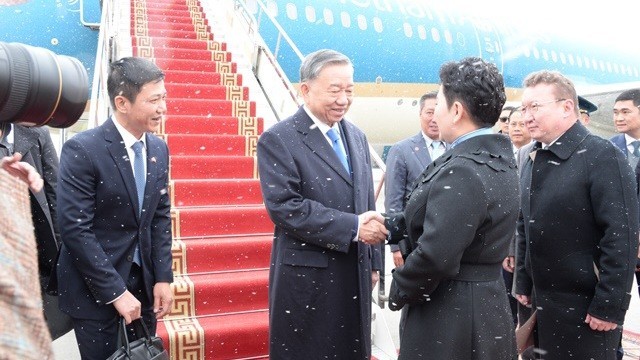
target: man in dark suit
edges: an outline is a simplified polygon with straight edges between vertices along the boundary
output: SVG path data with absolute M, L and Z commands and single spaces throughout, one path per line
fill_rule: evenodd
M 172 272 L 170 203 L 167 190 L 168 180 L 168 151 L 166 143 L 151 133 L 157 130 L 166 112 L 166 91 L 164 85 L 164 73 L 148 60 L 140 58 L 124 58 L 111 64 L 107 87 L 114 115 L 100 126 L 81 133 L 68 140 L 62 147 L 58 188 L 58 218 L 63 243 L 57 269 L 60 308 L 72 317 L 82 359 L 104 360 L 116 350 L 119 316 L 128 323 L 142 316 L 151 333 L 155 333 L 156 320 L 169 312 L 173 299 L 170 284 L 173 280 Z
M 614 115 L 614 124 L 617 131 L 622 133 L 611 138 L 611 141 L 622 150 L 635 173 L 636 185 L 640 193 L 640 166 L 639 162 L 640 156 L 640 89 L 630 89 L 619 94 L 615 101 L 613 113 Z M 636 262 L 636 267 L 635 274 L 639 293 L 640 293 L 640 250 Z
M 514 332 L 505 286 L 501 273 L 503 260 L 506 256 L 518 209 L 516 168 L 509 137 L 494 133 L 493 129 L 506 99 L 503 78 L 496 66 L 477 58 L 466 58 L 458 62 L 445 63 L 440 70 L 441 86 L 437 96 L 437 103 L 434 115 L 440 130 L 441 137 L 451 148 L 426 168 L 410 195 L 403 215 L 391 216 L 400 231 L 392 230 L 392 239 L 404 238 L 401 248 L 407 248 L 404 266 L 395 269 L 390 292 L 390 308 L 394 310 L 410 303 L 402 339 L 399 359 L 414 359 L 423 358 L 465 360 L 470 359 L 513 359 L 517 356 Z
M 629 289 L 632 281 L 638 242 L 638 205 L 632 171 L 623 155 L 613 144 L 590 133 L 579 121 L 578 100 L 573 83 L 560 73 L 552 71 L 538 71 L 525 78 L 522 99 L 522 112 L 531 136 L 536 142 L 521 170 L 521 209 L 517 227 L 516 272 L 516 297 L 524 306 L 535 302 L 537 317 L 537 346 L 547 360 L 574 359 L 614 359 L 621 334 L 621 326 L 630 300 Z
M 371 292 L 381 266 L 379 246 L 371 246 L 385 240 L 386 232 L 381 215 L 373 211 L 375 206 L 369 146 L 364 134 L 344 117 L 353 99 L 353 65 L 347 56 L 326 48 L 307 55 L 301 66 L 301 92 L 305 103 L 294 115 L 276 124 L 261 135 L 257 147 L 258 166 L 265 205 L 275 226 L 274 240 L 272 249 L 269 289 L 270 331 L 270 359 L 342 358 L 369 360 L 371 352 Z
M 407 195 L 413 190 L 415 181 L 427 166 L 431 162 L 444 153 L 446 146 L 444 142 L 440 140 L 440 134 L 438 126 L 434 118 L 437 92 L 430 92 L 420 97 L 420 114 L 419 112 L 421 131 L 417 134 L 393 145 L 389 151 L 386 162 L 385 185 L 385 212 L 390 213 L 402 212 L 405 207 Z M 395 267 L 402 266 L 404 262 L 399 248 L 395 244 L 390 246 Z M 403 309 L 399 325 L 400 338 L 402 338 L 406 308 Z
M 4 135 L 0 137 L 0 146 L 9 154 L 20 153 L 22 161 L 31 165 L 43 179 L 44 185 L 42 191 L 30 191 L 31 211 L 38 254 L 38 268 L 40 277 L 44 314 L 53 341 L 71 330 L 71 319 L 59 310 L 57 297 L 49 295 L 46 291 L 52 270 L 55 265 L 60 240 L 60 236 L 56 221 L 56 190 L 58 171 L 58 156 L 47 127 L 36 127 L 30 128 L 19 125 L 5 123 L 0 125 L 5 129 L 0 131 Z

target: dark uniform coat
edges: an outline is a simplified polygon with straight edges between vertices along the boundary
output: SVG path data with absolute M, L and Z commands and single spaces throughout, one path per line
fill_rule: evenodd
M 371 308 L 371 271 L 380 269 L 379 253 L 371 246 L 355 241 L 358 214 L 374 209 L 373 182 L 367 141 L 363 133 L 352 124 L 343 120 L 340 124 L 353 175 L 346 171 L 324 136 L 302 107 L 293 116 L 275 125 L 260 136 L 257 152 L 260 177 L 265 204 L 275 227 L 274 242 L 272 246 L 269 292 L 270 324 L 270 358 L 275 359 L 369 359 L 371 350 L 370 334 Z
M 430 164 L 418 180 L 416 189 L 411 193 L 404 214 L 410 252 L 403 265 L 394 271 L 390 299 L 392 307 L 400 307 L 406 303 L 410 303 L 400 351 L 400 359 L 494 360 L 513 359 L 516 355 L 514 330 L 504 283 L 501 274 L 501 263 L 506 256 L 518 213 L 518 179 L 511 144 L 506 136 L 494 134 L 473 137 L 457 145 Z
M 609 332 L 593 331 L 584 321 L 588 313 L 600 319 L 622 325 L 630 300 L 630 293 L 638 242 L 638 202 L 636 198 L 634 175 L 623 154 L 611 142 L 593 135 L 578 121 L 545 151 L 537 142 L 521 173 L 521 215 L 518 221 L 516 294 L 530 295 L 534 290 L 536 303 L 539 347 L 546 352 L 545 360 L 586 359 L 614 359 L 621 333 L 620 327 Z

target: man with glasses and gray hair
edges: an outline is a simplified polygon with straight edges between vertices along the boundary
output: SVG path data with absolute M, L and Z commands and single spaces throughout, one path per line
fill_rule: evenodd
M 516 278 L 515 295 L 522 305 L 536 304 L 537 336 L 535 345 L 546 360 L 575 359 L 614 359 L 621 335 L 621 328 L 630 300 L 629 291 L 634 273 L 638 242 L 638 204 L 633 172 L 623 154 L 610 142 L 592 134 L 579 122 L 578 98 L 573 83 L 560 73 L 552 71 L 540 71 L 531 74 L 525 79 L 521 110 L 527 127 L 535 143 L 521 170 L 521 209 L 517 227 Z

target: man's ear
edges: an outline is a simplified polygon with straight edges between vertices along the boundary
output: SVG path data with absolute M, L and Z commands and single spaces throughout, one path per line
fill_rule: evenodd
M 453 123 L 459 123 L 459 122 L 462 118 L 466 112 L 466 110 L 462 103 L 458 102 L 460 101 L 455 101 L 452 106 L 451 110 L 453 118 Z
M 121 113 L 128 113 L 129 105 L 130 103 L 128 99 L 127 99 L 123 96 L 120 95 L 115 97 L 114 101 L 114 105 L 115 105 L 117 111 Z
M 300 85 L 300 92 L 303 97 L 304 97 L 309 93 L 310 89 L 309 84 L 306 82 L 302 82 Z

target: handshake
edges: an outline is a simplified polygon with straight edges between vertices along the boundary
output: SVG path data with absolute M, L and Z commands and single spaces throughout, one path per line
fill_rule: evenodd
M 368 211 L 358 216 L 358 240 L 370 245 L 378 244 L 388 239 L 388 244 L 399 244 L 406 236 L 406 228 L 403 213 L 383 214 L 373 211 Z

